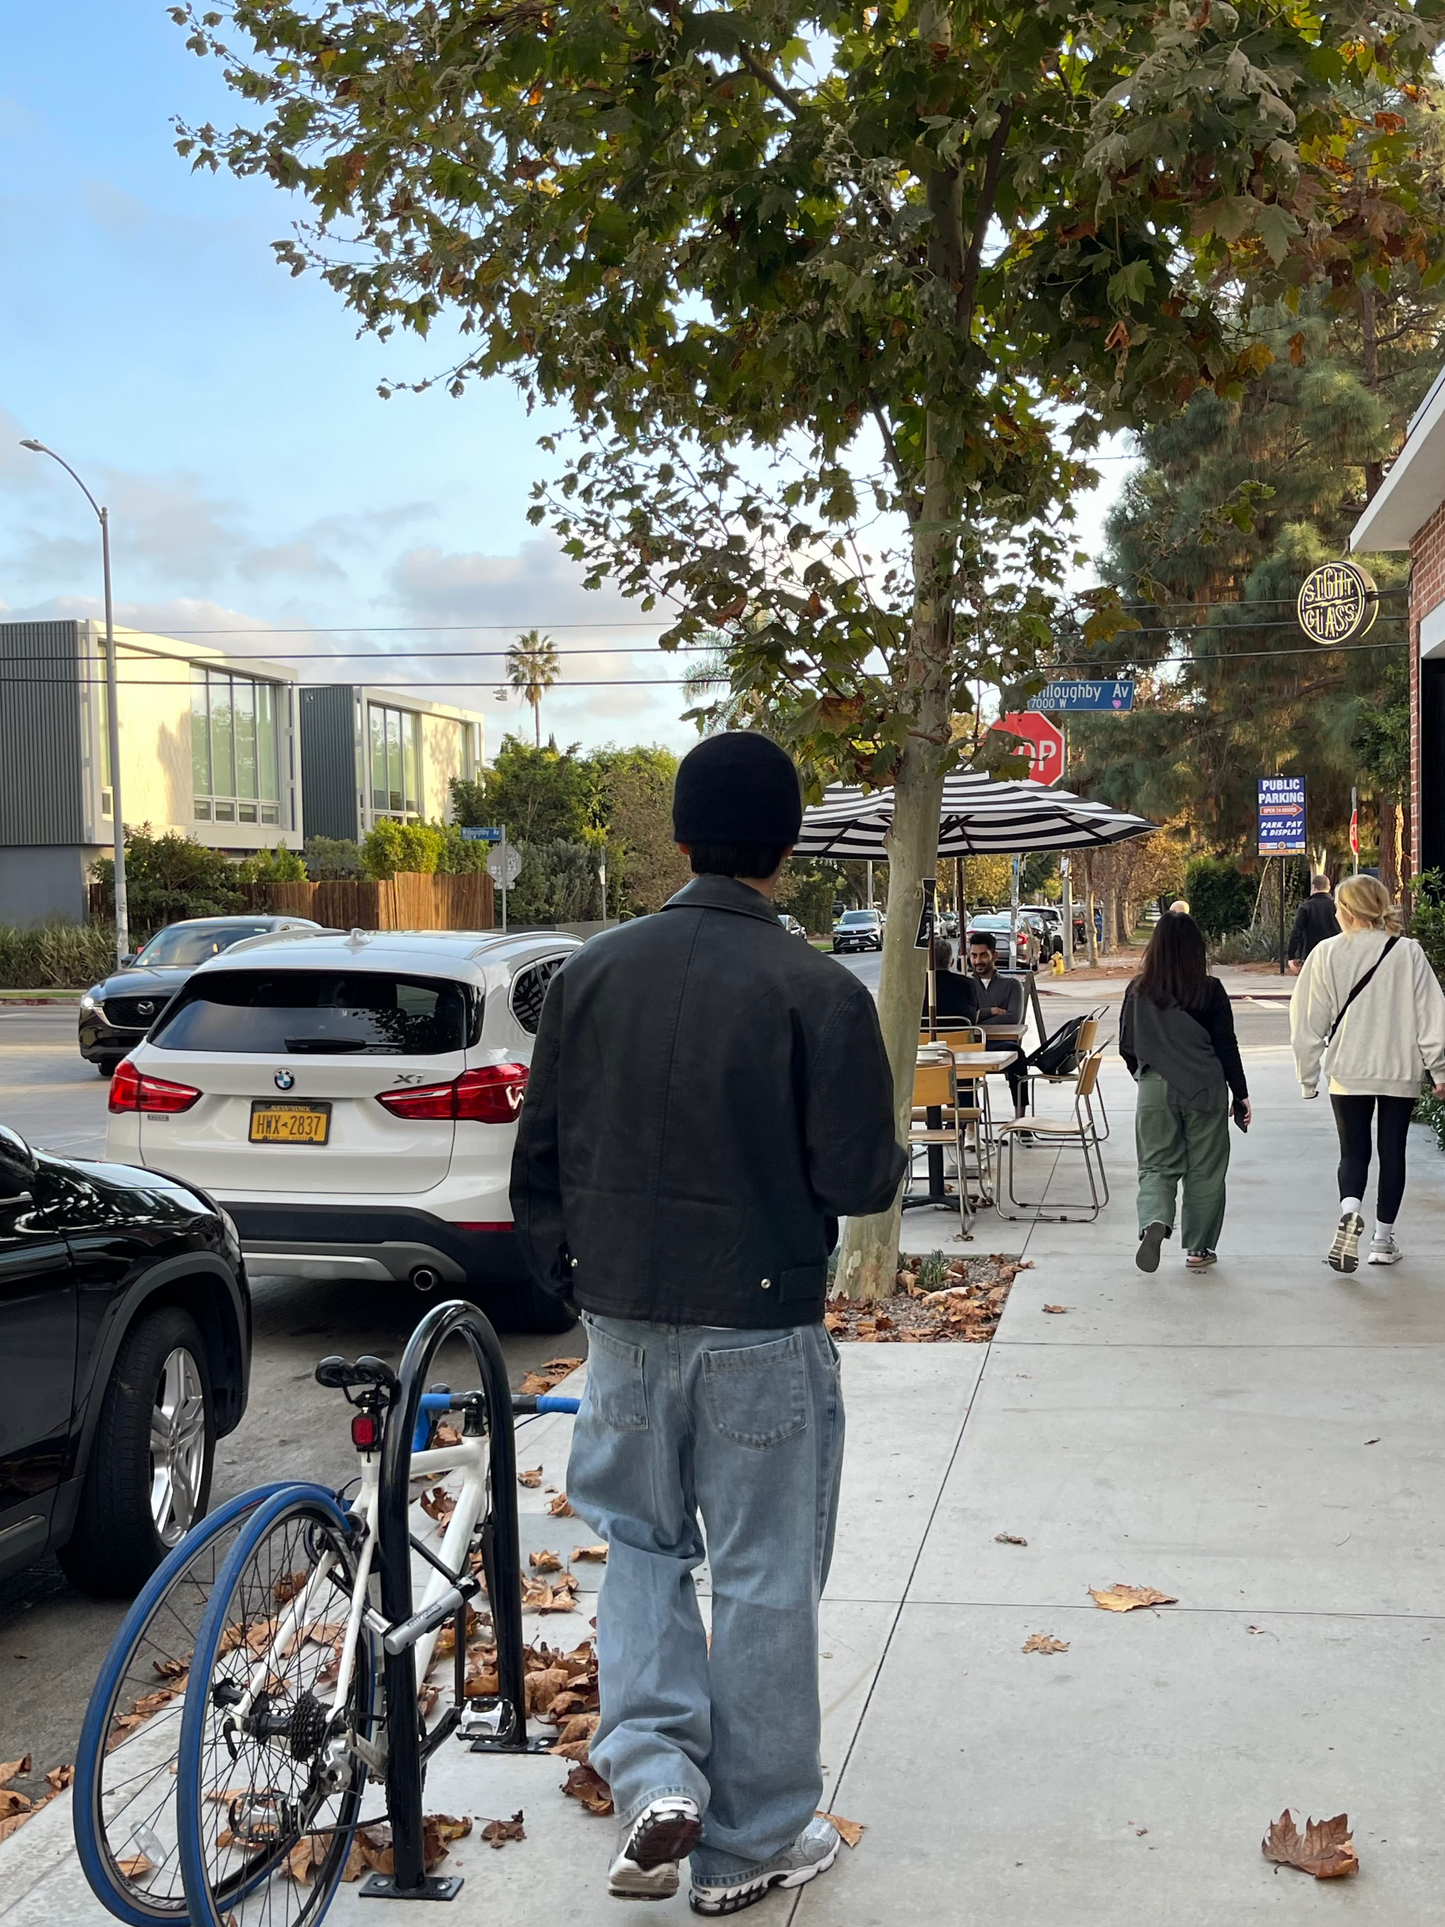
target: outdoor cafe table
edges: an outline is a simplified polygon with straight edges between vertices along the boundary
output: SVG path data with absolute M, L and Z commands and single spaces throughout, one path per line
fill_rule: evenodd
M 943 1044 L 939 1043 L 951 1058 L 958 1074 L 970 1077 L 976 1072 L 985 1075 L 1001 1073 L 1017 1059 L 1018 1051 L 1013 1047 L 955 1050 Z M 927 1147 L 928 1185 L 927 1192 L 905 1196 L 904 1208 L 919 1208 L 929 1205 L 951 1206 L 955 1201 L 944 1191 L 943 1145 L 931 1145 Z M 939 1107 L 930 1107 L 926 1113 L 929 1128 L 942 1128 L 942 1113 Z M 1016 1030 L 990 1027 L 990 1036 L 1022 1034 Z M 940 1047 L 920 1044 L 920 1061 L 931 1061 L 922 1055 L 925 1050 L 936 1050 Z M 959 1182 L 964 1182 L 960 1171 Z

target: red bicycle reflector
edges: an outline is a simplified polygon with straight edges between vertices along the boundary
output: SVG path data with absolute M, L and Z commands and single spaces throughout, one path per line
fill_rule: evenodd
M 371 1450 L 376 1448 L 380 1442 L 381 1426 L 377 1415 L 370 1413 L 359 1413 L 352 1418 L 350 1427 L 353 1445 L 359 1450 Z
M 379 1093 L 376 1100 L 394 1116 L 412 1120 L 449 1119 L 490 1123 L 511 1123 L 521 1108 L 529 1067 L 513 1061 L 467 1071 L 450 1083 Z
M 108 1108 L 112 1113 L 141 1113 L 174 1115 L 188 1110 L 203 1094 L 197 1089 L 143 1074 L 127 1058 L 117 1067 L 111 1081 Z

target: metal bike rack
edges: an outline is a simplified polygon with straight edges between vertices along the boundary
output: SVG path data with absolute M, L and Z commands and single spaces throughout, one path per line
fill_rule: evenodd
M 484 1399 L 492 1499 L 480 1549 L 496 1645 L 501 1731 L 474 1741 L 473 1751 L 516 1753 L 547 1751 L 554 1742 L 549 1735 L 530 1741 L 527 1735 L 515 1448 L 511 1398 L 505 1361 L 493 1326 L 474 1305 L 457 1299 L 434 1306 L 414 1331 L 399 1368 L 397 1401 L 389 1415 L 383 1448 L 378 1520 L 382 1614 L 395 1627 L 412 1616 L 409 1461 L 430 1367 L 442 1344 L 460 1336 L 472 1351 Z M 461 1876 L 427 1876 L 424 1863 L 422 1778 L 425 1761 L 460 1723 L 466 1660 L 465 1602 L 456 1615 L 456 1704 L 425 1737 L 417 1707 L 418 1685 L 413 1647 L 384 1655 L 388 1747 L 386 1785 L 394 1855 L 394 1873 L 372 1875 L 360 1888 L 361 1897 L 401 1900 L 451 1900 L 461 1888 Z

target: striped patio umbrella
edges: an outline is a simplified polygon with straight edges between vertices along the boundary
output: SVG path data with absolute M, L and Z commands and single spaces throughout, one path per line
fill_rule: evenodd
M 1146 819 L 1031 781 L 997 781 L 982 773 L 962 769 L 945 778 L 939 829 L 938 856 L 945 857 L 1075 850 L 1111 844 L 1151 834 L 1159 827 Z M 885 837 L 892 823 L 894 795 L 891 787 L 866 794 L 857 786 L 833 785 L 826 790 L 822 802 L 806 809 L 795 850 L 798 855 L 888 861 Z

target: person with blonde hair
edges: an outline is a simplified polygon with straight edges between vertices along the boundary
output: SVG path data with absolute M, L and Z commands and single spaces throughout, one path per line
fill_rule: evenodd
M 1326 1075 L 1340 1143 L 1339 1181 L 1340 1217 L 1326 1261 L 1338 1272 L 1356 1271 L 1374 1118 L 1379 1162 L 1376 1221 L 1367 1262 L 1392 1266 L 1402 1255 L 1393 1231 L 1405 1188 L 1407 1132 L 1424 1073 L 1438 1097 L 1445 1098 L 1445 993 L 1420 945 L 1404 935 L 1401 914 L 1384 885 L 1376 877 L 1356 876 L 1340 884 L 1335 895 L 1341 934 L 1317 944 L 1306 956 L 1290 1003 L 1291 1040 L 1303 1097 L 1315 1098 L 1322 1069 Z

